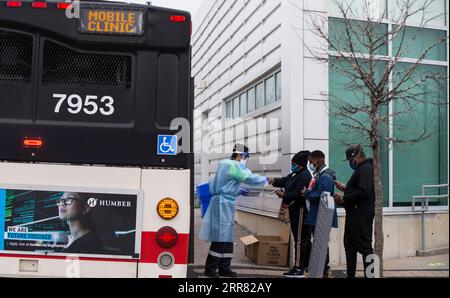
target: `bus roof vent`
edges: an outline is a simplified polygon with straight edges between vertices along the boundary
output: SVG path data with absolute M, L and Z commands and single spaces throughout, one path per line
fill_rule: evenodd
M 33 44 L 33 37 L 29 35 L 0 29 L 0 82 L 23 82 L 28 83 L 31 81 Z
M 97 87 L 131 89 L 131 73 L 132 64 L 130 56 L 98 53 L 95 54 L 76 50 L 70 47 L 59 44 L 49 40 L 44 41 L 43 68 L 43 85 L 64 85 L 76 87 Z

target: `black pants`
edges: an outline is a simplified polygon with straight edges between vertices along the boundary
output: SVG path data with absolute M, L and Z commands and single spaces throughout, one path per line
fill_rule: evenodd
M 357 253 L 359 253 L 363 256 L 364 272 L 365 277 L 367 277 L 366 270 L 370 263 L 367 262 L 367 256 L 372 255 L 374 252 L 372 246 L 372 241 L 373 223 L 374 217 L 372 216 L 360 214 L 347 214 L 346 217 L 344 239 L 344 244 L 346 256 L 347 268 L 347 274 L 348 278 L 355 278 L 357 263 Z
M 308 263 L 310 256 L 312 244 L 311 243 L 311 232 L 308 226 L 305 226 L 304 224 L 307 214 L 307 208 L 301 208 L 299 205 L 295 204 L 289 208 L 290 221 L 291 229 L 295 243 L 294 242 L 295 254 L 295 267 L 301 269 L 305 269 L 308 267 Z M 299 239 L 298 235 L 301 229 L 300 243 L 298 243 Z M 303 210 L 302 222 L 300 216 L 300 215 Z
M 212 242 L 208 256 L 206 262 L 206 266 L 205 270 L 208 272 L 216 272 L 218 268 L 220 272 L 229 272 L 231 269 L 231 264 L 233 253 L 234 243 L 222 242 Z

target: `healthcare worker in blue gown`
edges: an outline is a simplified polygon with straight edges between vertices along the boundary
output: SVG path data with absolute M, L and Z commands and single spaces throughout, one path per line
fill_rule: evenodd
M 272 178 L 261 176 L 254 174 L 247 168 L 246 163 L 250 155 L 247 147 L 240 145 L 236 145 L 230 160 L 224 160 L 219 163 L 215 178 L 211 181 L 209 185 L 212 196 L 209 206 L 204 216 L 200 231 L 200 239 L 205 241 L 212 242 L 206 262 L 205 274 L 207 277 L 216 278 L 220 276 L 227 277 L 237 277 L 237 274 L 231 270 L 231 261 L 233 256 L 234 236 L 234 225 L 236 197 L 242 194 L 241 184 L 252 186 L 268 185 Z

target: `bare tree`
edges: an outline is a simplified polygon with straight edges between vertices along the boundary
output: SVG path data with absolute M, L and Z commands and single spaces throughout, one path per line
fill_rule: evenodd
M 335 94 L 330 95 L 330 117 L 335 117 L 342 120 L 342 127 L 349 132 L 357 132 L 361 138 L 361 144 L 371 147 L 374 163 L 375 195 L 375 253 L 380 259 L 380 273 L 383 277 L 383 252 L 384 244 L 383 221 L 383 198 L 381 170 L 381 143 L 386 142 L 391 146 L 395 144 L 415 144 L 433 135 L 432 123 L 425 123 L 416 135 L 408 134 L 408 126 L 401 127 L 396 125 L 396 129 L 402 129 L 408 137 L 395 137 L 392 133 L 388 133 L 392 126 L 394 120 L 414 112 L 417 105 L 423 103 L 438 105 L 449 105 L 446 97 L 434 99 L 430 98 L 430 92 L 437 92 L 423 87 L 434 81 L 437 87 L 446 90 L 447 74 L 419 71 L 422 64 L 436 48 L 443 45 L 446 47 L 447 35 L 424 46 L 415 59 L 406 59 L 413 44 L 417 42 L 420 35 L 425 31 L 428 24 L 446 13 L 430 15 L 430 7 L 434 0 L 397 0 L 395 9 L 374 13 L 372 5 L 374 0 L 340 1 L 335 3 L 340 16 L 334 24 L 333 30 L 328 31 L 328 19 L 322 15 L 312 13 L 305 26 L 321 41 L 321 46 L 312 48 L 309 44 L 304 45 L 315 59 L 329 64 L 330 71 L 335 71 L 346 80 L 342 87 L 349 93 L 353 93 L 352 99 L 339 97 Z M 361 10 L 354 7 L 362 2 L 366 3 Z M 388 17 L 391 22 L 389 26 L 385 23 Z M 408 26 L 414 21 L 414 29 Z

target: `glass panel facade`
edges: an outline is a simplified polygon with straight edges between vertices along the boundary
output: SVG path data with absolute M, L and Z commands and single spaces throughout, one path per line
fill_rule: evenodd
M 265 80 L 265 101 L 266 105 L 269 105 L 275 102 L 276 95 L 275 78 L 274 76 L 271 77 Z
M 276 101 L 280 101 L 282 97 L 281 79 L 281 72 L 279 72 L 275 75 L 276 81 Z
M 407 24 L 413 26 L 421 26 L 424 20 L 427 20 L 427 26 L 446 26 L 446 19 L 445 15 L 446 7 L 447 0 L 436 0 L 426 1 L 422 0 L 420 1 L 410 1 L 411 6 L 410 11 L 419 11 L 408 19 Z M 406 1 L 392 0 L 388 0 L 389 10 L 389 18 L 395 21 L 397 21 L 402 14 L 404 10 Z M 426 9 L 422 12 L 423 3 L 427 3 Z
M 233 99 L 233 117 L 235 118 L 239 118 L 240 116 L 240 108 L 239 97 L 237 97 Z
M 382 155 L 382 183 L 384 192 L 385 206 L 389 206 L 388 196 L 389 190 L 394 194 L 389 200 L 393 206 L 411 207 L 412 196 L 421 194 L 423 185 L 448 184 L 448 79 L 434 79 L 420 84 L 409 91 L 408 96 L 414 96 L 416 100 L 409 100 L 409 105 L 399 98 L 393 100 L 391 107 L 393 111 L 393 139 L 412 139 L 419 136 L 425 131 L 427 139 L 413 144 L 397 144 L 390 149 L 386 140 L 381 139 Z M 406 49 L 401 58 L 417 59 L 433 44 L 438 43 L 426 54 L 424 63 L 415 70 L 414 77 L 402 86 L 406 87 L 411 85 L 430 74 L 439 74 L 446 78 L 448 69 L 442 62 L 448 62 L 447 42 L 438 42 L 447 36 L 446 23 L 447 0 L 431 0 L 424 13 L 419 12 L 408 21 L 403 36 L 399 34 L 395 37 L 377 50 L 374 54 L 388 56 L 388 43 L 392 48 L 393 56 L 397 53 L 403 37 L 402 49 Z M 395 21 L 403 11 L 399 7 L 399 0 L 357 1 L 337 0 L 339 2 L 351 4 L 352 16 L 353 20 L 349 21 L 353 29 L 350 35 L 356 52 L 368 54 L 369 50 L 365 44 L 367 39 L 364 32 L 367 22 L 360 16 L 365 15 L 363 8 L 366 2 L 372 15 L 376 10 L 383 11 L 384 17 Z M 367 88 L 362 85 L 351 88 L 351 80 L 338 69 L 332 67 L 333 63 L 346 70 L 353 71 L 350 66 L 331 57 L 329 75 L 329 96 L 331 112 L 344 102 L 361 106 L 369 97 L 362 92 Z M 352 174 L 347 163 L 339 162 L 345 158 L 342 143 L 363 143 L 362 135 L 344 126 L 349 120 L 340 119 L 330 113 L 330 166 L 337 172 L 339 180 L 344 180 Z M 329 50 L 349 52 L 344 21 L 334 7 L 330 9 L 329 32 L 331 42 L 337 46 Z M 411 64 L 402 63 L 394 72 L 394 80 L 399 79 L 403 73 Z M 388 29 L 388 24 L 383 22 L 375 30 L 375 36 L 384 36 Z M 363 123 L 369 123 L 367 116 L 357 112 L 353 117 Z M 423 5 L 424 1 L 413 2 L 412 10 L 416 10 Z M 447 205 L 447 200 L 435 200 L 430 204 L 435 205 Z M 446 194 L 447 189 L 443 189 L 429 194 Z M 389 171 L 393 172 L 391 190 L 389 184 Z M 383 128 L 382 135 L 388 137 L 388 127 Z M 427 21 L 426 28 L 418 28 L 423 20 Z M 378 76 L 384 64 L 380 58 Z M 393 155 L 393 163 L 389 164 L 389 154 Z M 397 115 L 399 111 L 408 111 L 408 113 Z M 389 106 L 381 113 L 386 114 Z
M 232 101 L 228 101 L 226 104 L 226 118 L 228 119 L 232 119 L 233 117 L 233 110 Z
M 344 9 L 351 7 L 350 14 L 351 12 L 351 18 L 358 19 L 366 19 L 368 15 L 375 19 L 378 19 L 386 15 L 386 0 L 359 0 L 355 1 L 349 0 L 334 0 L 330 1 L 329 8 L 329 13 L 333 16 L 342 17 L 342 14 L 339 8 L 340 4 Z M 363 14 L 365 11 L 369 12 Z
M 255 105 L 256 101 L 255 92 L 255 88 L 253 87 L 247 91 L 248 107 L 248 113 L 251 113 L 255 111 Z
M 447 59 L 447 46 L 445 41 L 439 43 L 442 39 L 446 37 L 446 31 L 422 28 L 406 27 L 405 30 L 396 36 L 393 41 L 393 55 L 396 55 L 400 47 L 400 51 L 405 51 L 404 57 L 417 59 L 427 51 L 431 47 L 432 47 L 428 52 L 425 59 L 431 60 L 446 61 Z
M 264 85 L 264 81 L 256 86 L 256 109 L 259 109 L 265 106 L 265 98 Z
M 352 105 L 358 108 L 369 101 L 369 97 L 361 91 L 364 87 L 358 88 L 354 88 L 348 75 L 344 75 L 339 69 L 344 69 L 348 71 L 352 71 L 351 66 L 336 59 L 331 59 L 329 73 L 330 112 L 329 123 L 330 139 L 329 143 L 330 161 L 330 168 L 336 171 L 337 178 L 340 182 L 347 183 L 353 172 L 349 166 L 348 162 L 342 162 L 345 158 L 345 151 L 349 144 L 368 144 L 368 136 L 360 133 L 356 130 L 350 129 L 344 124 L 355 125 L 355 123 L 344 118 L 335 116 L 335 113 L 339 111 L 344 104 Z M 387 142 L 381 138 L 382 162 L 382 179 L 384 206 L 389 206 L 389 186 L 388 165 L 389 155 Z M 357 113 L 351 116 L 364 124 L 371 125 L 367 115 L 362 113 Z M 371 158 L 371 152 L 370 148 L 365 147 L 366 154 Z M 378 74 L 379 76 L 384 65 L 380 63 Z M 382 134 L 387 136 L 387 128 Z
M 369 54 L 370 52 L 368 37 L 366 32 L 367 31 L 368 22 L 352 20 L 350 21 L 348 27 L 345 23 L 343 19 L 335 18 L 329 18 L 329 26 L 330 50 L 333 51 L 352 52 L 349 46 L 349 40 L 346 27 L 351 28 L 349 34 L 351 37 L 351 43 L 354 48 L 354 52 Z M 372 53 L 375 55 L 388 55 L 387 33 L 388 29 L 387 24 L 378 24 L 371 37 L 374 40 L 380 40 L 374 45 L 377 49 Z
M 240 95 L 240 112 L 241 116 L 243 116 L 247 114 L 247 95 L 248 94 L 244 93 Z
M 281 100 L 281 72 L 269 76 L 255 85 L 238 95 L 238 97 L 226 102 L 226 114 L 228 119 L 235 119 L 256 111 L 266 106 L 274 103 L 277 101 Z
M 447 145 L 448 131 L 447 106 L 437 104 L 447 101 L 447 79 L 441 80 L 430 80 L 411 90 L 408 95 L 417 97 L 417 101 L 411 106 L 400 100 L 394 100 L 394 112 L 406 112 L 394 118 L 394 137 L 400 139 L 411 139 L 421 136 L 424 131 L 429 135 L 426 139 L 415 144 L 399 145 L 394 148 L 394 206 L 410 206 L 412 197 L 421 194 L 423 185 L 434 185 L 448 183 L 448 149 Z M 420 80 L 426 75 L 439 74 L 446 76 L 448 68 L 439 66 L 422 65 L 416 70 L 414 78 L 405 84 L 405 89 Z M 398 69 L 400 73 L 409 67 L 408 64 L 401 64 Z M 435 199 L 434 204 L 446 204 L 445 200 L 439 201 Z M 426 194 L 440 194 L 430 192 Z

